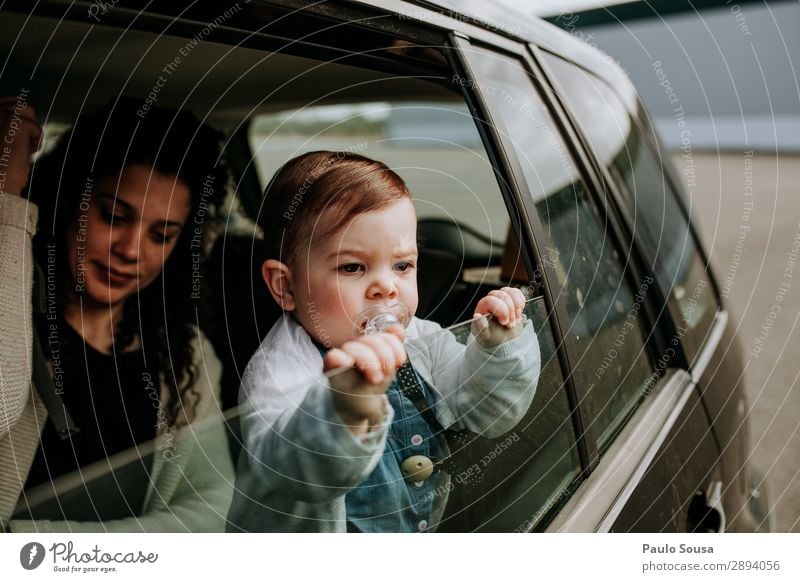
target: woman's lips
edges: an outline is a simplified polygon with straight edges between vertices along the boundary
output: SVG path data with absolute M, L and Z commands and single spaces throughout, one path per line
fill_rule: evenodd
M 136 273 L 131 274 L 118 270 L 100 263 L 94 263 L 96 265 L 101 279 L 105 282 L 115 286 L 119 286 L 127 284 L 136 279 Z

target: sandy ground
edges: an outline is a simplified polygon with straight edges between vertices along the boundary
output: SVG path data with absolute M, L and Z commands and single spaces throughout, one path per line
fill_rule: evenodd
M 800 246 L 800 156 L 731 154 L 695 154 L 697 182 L 692 194 L 692 207 L 718 280 L 728 296 L 727 305 L 740 325 L 740 335 L 747 368 L 746 378 L 750 404 L 753 465 L 766 475 L 770 495 L 775 508 L 777 531 L 800 531 L 800 388 L 800 333 L 797 328 L 800 315 L 800 259 L 793 267 L 789 254 Z M 758 337 L 764 341 L 764 350 L 756 356 L 752 355 Z M 780 310 L 772 325 L 770 313 L 776 303 Z M 674 160 L 679 169 L 686 163 L 679 155 Z

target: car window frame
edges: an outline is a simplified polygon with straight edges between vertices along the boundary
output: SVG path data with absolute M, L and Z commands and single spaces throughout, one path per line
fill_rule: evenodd
M 620 261 L 626 286 L 633 292 L 647 274 L 642 269 L 638 250 L 626 236 L 616 201 L 610 197 L 605 183 L 597 172 L 594 160 L 587 155 L 582 137 L 577 134 L 554 92 L 548 78 L 544 77 L 533 54 L 525 46 L 519 52 L 499 51 L 525 65 L 532 83 L 537 89 L 573 159 L 590 201 L 608 222 L 610 236 L 615 247 L 631 254 L 631 260 Z M 656 362 L 659 351 L 659 343 L 655 335 L 657 328 L 654 322 L 652 305 L 660 302 L 657 297 L 645 302 L 645 309 L 643 315 L 645 340 L 650 365 Z M 556 312 L 571 380 L 573 367 L 569 363 L 579 361 L 580 356 L 566 332 L 570 319 L 562 302 L 556 301 Z M 596 437 L 591 430 L 584 430 L 590 458 L 587 463 L 587 475 L 596 466 L 603 451 L 598 450 Z M 552 297 L 563 297 L 554 270 L 548 269 L 545 261 L 544 273 Z M 533 214 L 534 232 L 530 235 L 535 239 L 535 231 L 543 231 L 526 184 L 521 195 L 522 200 L 531 199 L 527 209 L 528 215 Z M 511 171 L 514 175 L 522 177 L 521 164 L 514 153 L 506 153 L 514 167 Z M 585 404 L 580 411 L 582 427 L 592 418 Z M 585 403 L 584 394 L 580 386 L 575 386 L 576 401 Z M 495 120 L 497 128 L 504 128 L 503 123 Z M 663 376 L 667 370 L 655 370 Z M 503 141 L 502 135 L 497 135 L 495 139 Z M 492 51 L 497 47 L 487 46 Z M 472 43 L 481 46 L 485 43 Z
M 662 369 L 656 366 L 654 382 L 648 390 L 649 394 L 634 410 L 610 444 L 601 463 L 594 434 L 586 430 L 578 433 L 579 439 L 592 448 L 597 456 L 589 465 L 573 496 L 560 505 L 546 531 L 586 531 L 586 526 L 579 526 L 581 513 L 587 510 L 580 501 L 585 491 L 595 491 L 617 464 L 625 459 L 629 444 L 626 440 L 633 433 L 641 433 L 657 416 L 660 430 L 648 431 L 647 451 L 657 450 L 661 434 L 674 424 L 676 398 L 695 388 L 695 380 L 684 370 L 671 363 Z M 582 136 L 576 133 L 566 110 L 556 97 L 548 79 L 536 75 L 536 63 L 532 52 L 504 51 L 490 45 L 488 49 L 503 53 L 525 64 L 532 82 L 545 104 L 549 109 L 565 143 L 575 157 L 574 161 L 584 182 L 592 202 L 608 213 L 613 236 L 617 237 L 616 245 L 623 241 L 630 244 L 631 252 L 638 257 L 640 250 L 629 237 L 626 241 L 618 207 L 620 198 L 610 196 L 609 187 Z M 621 512 L 625 500 L 652 462 L 654 456 L 650 453 L 637 458 L 629 474 L 631 480 L 621 483 L 618 490 L 606 494 L 608 504 L 596 526 L 598 531 L 608 530 L 614 523 L 606 517 Z M 499 149 L 520 201 L 530 200 L 530 204 L 524 204 L 528 218 L 534 225 L 537 221 L 529 188 L 522 177 L 521 164 L 503 136 L 503 123 L 497 123 L 497 129 L 492 132 L 492 138 Z M 660 342 L 650 341 L 659 329 L 651 314 L 658 312 L 658 297 L 650 297 L 646 302 L 651 315 L 648 336 L 648 346 L 657 350 Z M 570 320 L 556 302 L 555 311 L 562 329 L 560 349 L 566 352 L 567 365 L 575 359 L 569 359 L 570 341 L 564 338 L 562 322 Z M 559 286 L 555 276 L 544 264 L 544 283 L 551 297 L 558 297 Z M 627 277 L 642 277 L 647 273 L 641 270 L 641 256 L 635 265 L 627 261 L 625 271 Z M 465 38 L 455 38 L 456 46 L 461 50 L 466 50 L 475 43 Z M 580 421 L 589 418 L 584 406 L 578 406 L 575 410 Z M 480 95 L 475 95 L 481 109 L 488 110 L 488 106 Z M 531 240 L 536 241 L 535 232 L 530 232 Z
M 549 330 L 554 340 L 561 374 L 567 384 L 569 380 L 563 358 L 563 341 L 553 308 L 552 298 L 541 274 L 546 267 L 533 236 L 533 229 L 519 197 L 508 176 L 502 169 L 508 166 L 501 161 L 503 151 L 493 146 L 494 140 L 486 136 L 486 128 L 468 89 L 462 88 L 459 93 L 475 119 L 486 154 L 492 163 L 500 190 L 512 227 L 517 235 L 526 269 L 532 274 L 530 283 L 538 295 L 543 295 L 548 311 Z M 462 62 L 457 56 L 458 48 L 454 39 L 456 35 L 465 36 L 454 29 L 465 28 L 484 38 L 484 42 L 492 46 L 503 45 L 514 50 L 524 50 L 524 44 L 512 41 L 461 20 L 452 19 L 452 23 L 444 22 L 441 18 L 434 25 L 419 21 L 419 14 L 415 14 L 414 18 L 404 19 L 402 31 L 387 25 L 387 21 L 379 19 L 358 23 L 362 27 L 376 29 L 414 41 L 427 42 L 441 34 L 446 34 L 446 40 L 437 45 L 443 48 L 451 72 L 463 75 Z M 581 437 L 582 431 L 575 430 L 575 422 L 580 418 L 567 390 L 565 390 L 573 429 L 574 446 L 578 452 L 580 464 L 577 478 L 558 492 L 558 497 L 536 523 L 531 523 L 531 527 L 548 524 L 580 484 L 589 464 L 582 451 L 587 441 Z M 290 51 L 278 51 L 316 59 L 330 58 L 334 54 L 342 54 L 334 48 L 319 45 L 305 46 L 296 46 Z M 403 68 L 401 63 L 390 63 L 384 58 L 381 63 L 369 62 L 366 58 L 351 64 L 389 73 L 401 74 L 409 70 Z M 250 47 L 268 51 L 275 50 L 268 39 L 262 37 L 255 47 L 251 42 Z M 355 6 L 350 5 L 345 12 L 349 14 L 356 9 L 363 13 L 368 7 L 363 5 Z M 294 3 L 290 0 L 285 2 L 268 1 L 262 3 L 284 7 Z M 329 14 L 334 13 L 342 3 L 334 2 L 324 10 Z M 318 14 L 312 7 L 303 6 L 297 11 Z M 396 18 L 396 11 L 383 14 Z M 337 15 L 337 22 L 347 16 Z M 253 170 L 252 163 L 248 169 Z
M 715 303 L 693 329 L 687 331 L 678 343 L 678 353 L 669 361 L 668 366 L 690 369 L 700 360 L 721 314 L 725 309 L 720 299 L 719 288 L 705 249 L 700 240 L 695 225 L 686 206 L 685 192 L 675 178 L 675 171 L 670 162 L 659 154 L 664 151 L 664 145 L 657 141 L 658 137 L 653 126 L 642 122 L 641 115 L 646 113 L 642 107 L 641 101 L 637 99 L 638 115 L 625 108 L 631 120 L 632 130 L 636 132 L 646 150 L 663 170 L 663 178 L 688 227 L 693 245 L 693 255 L 698 257 L 706 271 Z M 658 282 L 659 277 L 647 267 L 657 253 L 643 239 L 641 234 L 633 234 L 633 217 L 625 209 L 626 197 L 607 167 L 601 162 L 594 146 L 588 138 L 577 118 L 555 90 L 556 96 L 564 109 L 565 114 L 591 159 L 595 171 L 603 182 L 620 210 L 620 219 L 624 225 L 626 236 L 638 250 L 640 270 Z M 660 303 L 660 307 L 648 301 L 651 318 L 656 324 L 657 352 L 665 355 L 671 346 L 671 338 L 680 336 L 679 329 L 684 315 L 673 293 L 665 293 L 658 284 L 654 289 L 658 296 L 655 300 Z M 545 53 L 580 69 L 598 81 L 604 83 L 624 105 L 624 100 L 617 89 L 608 83 L 604 77 L 565 57 L 552 51 L 531 45 L 531 51 L 538 59 L 551 86 L 558 87 L 558 80 L 540 54 Z
M 508 135 L 503 121 L 495 117 L 475 84 L 463 84 L 465 97 L 479 126 L 482 138 L 497 171 L 505 174 L 505 188 L 518 206 L 523 223 L 519 243 L 524 256 L 530 255 L 531 259 L 538 267 L 528 267 L 542 291 L 547 307 L 557 353 L 561 364 L 579 454 L 583 470 L 582 479 L 590 472 L 598 457 L 595 439 L 591 428 L 583 423 L 587 416 L 586 400 L 576 387 L 571 372 L 570 361 L 576 361 L 575 349 L 563 333 L 569 320 L 554 265 L 544 259 L 544 247 L 535 233 L 544 231 L 534 204 L 534 200 L 523 177 L 521 164 L 515 153 L 504 145 L 503 135 Z M 477 41 L 454 32 L 451 40 L 459 58 L 457 73 L 468 79 L 477 79 L 466 56 L 473 44 L 518 59 L 525 46 L 521 42 L 509 47 L 507 41 L 502 47 L 482 41 Z M 570 358 L 569 349 L 574 350 Z
M 536 523 L 530 522 L 530 528 L 549 524 L 573 492 L 577 490 L 584 477 L 590 469 L 592 458 L 596 458 L 596 439 L 582 438 L 588 431 L 575 425 L 581 422 L 581 416 L 576 412 L 578 399 L 566 387 L 571 383 L 564 357 L 564 341 L 560 331 L 564 328 L 557 323 L 558 315 L 554 307 L 553 294 L 545 283 L 544 271 L 551 268 L 544 259 L 533 233 L 537 227 L 531 224 L 529 210 L 536 216 L 535 209 L 527 207 L 526 198 L 519 195 L 508 172 L 509 164 L 505 161 L 502 148 L 498 148 L 479 102 L 473 98 L 471 88 L 462 85 L 459 92 L 475 121 L 485 151 L 492 164 L 511 225 L 517 235 L 526 269 L 532 274 L 530 283 L 537 295 L 543 296 L 548 310 L 549 329 L 556 347 L 558 362 L 564 382 L 573 430 L 574 444 L 580 460 L 578 476 L 558 493 L 558 497 Z M 452 73 L 468 78 L 463 61 L 458 55 L 459 51 L 458 44 L 467 36 L 457 30 L 450 30 L 447 41 L 441 44 Z M 481 29 L 477 29 L 483 38 L 483 43 L 494 48 L 501 44 L 512 55 L 519 56 L 513 51 L 525 51 L 525 45 L 500 37 Z M 320 59 L 325 57 L 324 47 L 316 47 L 320 50 L 315 54 L 303 48 L 302 56 Z M 400 73 L 400 68 L 389 65 L 379 69 L 385 73 Z M 413 33 L 405 30 L 403 36 L 411 40 L 416 40 Z M 459 26 L 473 27 L 462 21 L 453 21 Z M 590 453 L 585 452 L 587 444 L 595 449 Z M 423 25 L 419 22 L 411 21 L 415 28 Z M 554 271 L 550 280 L 556 280 Z M 363 66 L 361 62 L 352 66 Z M 371 23 L 364 23 L 365 28 Z
M 485 151 L 493 166 L 512 227 L 517 234 L 526 269 L 531 276 L 531 285 L 544 297 L 554 343 L 565 386 L 576 447 L 580 460 L 580 474 L 567 488 L 570 493 L 576 490 L 583 479 L 597 463 L 599 457 L 596 446 L 596 439 L 587 436 L 589 431 L 581 424 L 588 415 L 581 416 L 577 410 L 582 399 L 570 387 L 572 382 L 565 354 L 566 345 L 561 331 L 567 327 L 559 323 L 559 318 L 569 321 L 564 307 L 553 299 L 558 296 L 545 282 L 545 273 L 550 270 L 549 281 L 556 281 L 555 271 L 543 258 L 543 253 L 534 235 L 535 230 L 541 229 L 531 196 L 520 195 L 520 190 L 514 186 L 514 174 L 519 175 L 519 165 L 515 171 L 505 155 L 503 148 L 498 147 L 491 121 L 472 87 L 461 85 L 460 92 L 476 123 Z M 448 39 L 443 45 L 449 49 L 444 51 L 449 60 L 449 66 L 453 73 L 465 78 L 472 77 L 463 58 L 459 56 L 459 44 L 471 38 L 460 29 L 466 29 L 476 33 L 482 43 L 494 50 L 501 50 L 517 59 L 521 55 L 527 55 L 524 43 L 513 41 L 469 24 L 463 21 L 453 20 Z M 549 523 L 570 496 L 562 493 L 559 499 L 537 523 Z M 531 216 L 535 217 L 536 224 L 531 223 Z M 414 41 L 413 34 L 405 34 Z M 439 18 L 437 25 L 443 24 Z M 568 145 L 573 141 L 565 140 Z

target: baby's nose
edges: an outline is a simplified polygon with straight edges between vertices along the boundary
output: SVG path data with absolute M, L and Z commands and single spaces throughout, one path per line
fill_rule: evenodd
M 370 298 L 394 298 L 397 294 L 396 276 L 393 274 L 381 274 L 375 278 L 369 289 L 368 294 Z

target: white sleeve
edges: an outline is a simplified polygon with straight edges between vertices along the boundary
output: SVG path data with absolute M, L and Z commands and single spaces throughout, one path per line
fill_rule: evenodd
M 519 336 L 496 347 L 487 349 L 483 348 L 470 336 L 466 346 L 460 343 L 450 331 L 443 330 L 431 347 L 431 377 L 456 420 L 453 428 L 464 428 L 489 438 L 496 438 L 511 430 L 523 417 L 532 403 L 540 373 L 541 361 L 538 340 L 531 323 L 528 319 Z
M 32 332 L 32 312 L 31 297 L 33 278 L 32 238 L 35 233 L 38 214 L 36 205 L 21 197 L 0 192 L 0 439 L 5 438 L 19 419 L 30 395 Z
M 248 458 L 247 469 L 258 477 L 267 490 L 280 495 L 288 495 L 303 501 L 316 502 L 329 500 L 342 495 L 359 484 L 376 466 L 383 452 L 393 412 L 387 401 L 387 415 L 378 430 L 361 437 L 355 436 L 340 418 L 335 410 L 328 380 L 321 373 L 315 378 L 298 378 L 279 387 L 273 381 L 274 377 L 264 364 L 252 360 L 243 379 L 243 393 L 249 394 L 249 400 L 254 408 L 241 419 L 245 450 L 241 453 Z M 292 368 L 292 362 L 283 362 L 287 367 Z

